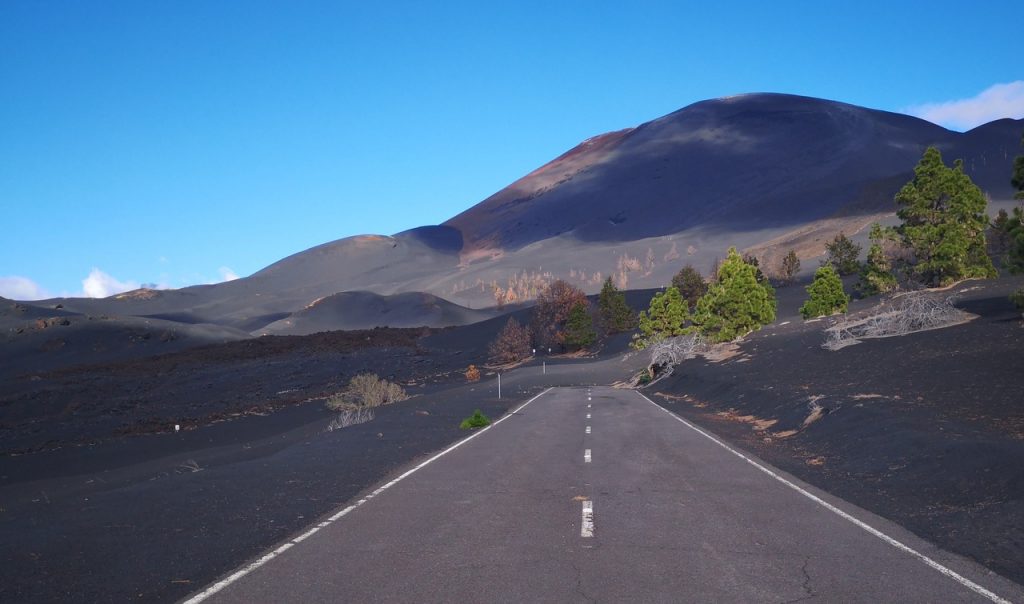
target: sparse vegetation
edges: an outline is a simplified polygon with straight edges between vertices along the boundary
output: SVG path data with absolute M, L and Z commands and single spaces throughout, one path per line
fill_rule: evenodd
M 897 193 L 895 200 L 899 208 L 897 215 L 903 222 L 895 229 L 902 239 L 903 244 L 913 252 L 914 258 L 912 273 L 925 284 L 931 286 L 943 286 L 965 278 L 978 277 L 994 277 L 996 273 L 987 252 L 985 235 L 988 219 L 984 212 L 987 204 L 984 194 L 963 171 L 963 161 L 957 160 L 951 169 L 944 164 L 940 152 L 934 147 L 928 147 L 915 169 L 915 177 Z
M 832 266 L 826 265 L 817 269 L 813 281 L 806 289 L 809 297 L 801 307 L 800 312 L 801 316 L 806 319 L 828 315 L 838 312 L 847 312 L 849 298 L 844 291 L 842 281 Z
M 408 395 L 401 386 L 383 379 L 372 373 L 362 373 L 352 377 L 345 391 L 335 394 L 328 398 L 326 404 L 329 409 L 338 411 L 353 410 L 363 408 L 372 408 L 408 399 Z
M 468 430 L 487 426 L 491 424 L 491 420 L 481 412 L 478 408 L 473 414 L 473 415 L 463 420 L 460 424 L 460 429 L 464 430 Z
M 860 294 L 866 296 L 893 291 L 898 285 L 893 269 L 892 262 L 883 245 L 888 238 L 888 232 L 882 228 L 880 224 L 876 223 L 871 226 L 869 237 L 871 244 L 868 253 L 866 262 L 861 271 L 860 279 L 856 287 Z
M 614 285 L 612 278 L 608 277 L 604 283 L 598 299 L 598 307 L 602 325 L 607 332 L 614 333 L 628 330 L 634 327 L 636 323 L 636 317 L 631 308 L 627 305 L 624 294 Z
M 468 382 L 474 382 L 479 381 L 481 375 L 479 370 L 474 364 L 470 364 L 467 369 L 465 373 L 465 377 Z
M 583 291 L 562 280 L 557 280 L 539 293 L 532 317 L 532 328 L 534 339 L 537 345 L 546 347 L 557 346 L 565 348 L 565 325 L 574 306 L 580 302 L 586 304 L 587 300 Z
M 840 232 L 832 241 L 826 244 L 826 252 L 827 256 L 824 264 L 831 265 L 839 275 L 848 275 L 856 273 L 860 269 L 859 260 L 859 255 L 862 250 L 861 246 L 853 242 L 844 232 Z
M 633 347 L 640 350 L 666 338 L 683 335 L 686 331 L 686 324 L 691 318 L 685 301 L 676 287 L 669 287 L 663 292 L 656 293 L 651 300 L 648 310 L 640 312 L 639 321 L 640 333 L 634 336 Z
M 673 276 L 671 285 L 677 289 L 687 304 L 688 308 L 694 308 L 698 300 L 707 292 L 708 286 L 700 272 L 691 265 L 687 264 L 677 274 Z
M 950 296 L 940 296 L 925 290 L 898 294 L 874 308 L 874 312 L 862 318 L 845 318 L 837 322 L 825 330 L 826 337 L 823 347 L 830 350 L 837 350 L 850 345 L 859 343 L 862 339 L 898 336 L 959 324 L 969 319 L 970 315 L 954 306 L 954 298 Z
M 595 342 L 597 337 L 589 311 L 589 303 L 585 300 L 575 303 L 569 313 L 563 334 L 563 345 L 570 350 L 578 350 L 587 348 Z
M 692 333 L 687 335 L 674 337 L 665 339 L 651 346 L 651 360 L 650 367 L 652 371 L 660 374 L 675 367 L 684 361 L 708 350 L 707 346 L 702 336 L 698 333 Z
M 783 259 L 781 267 L 781 277 L 784 283 L 792 283 L 794 280 L 800 269 L 801 263 L 795 251 L 791 249 Z
M 501 363 L 513 363 L 529 357 L 531 353 L 530 336 L 529 330 L 518 322 L 514 317 L 510 317 L 507 323 L 498 334 L 495 340 L 491 342 L 488 348 L 489 358 L 492 362 Z
M 720 265 L 715 282 L 711 284 L 707 293 L 698 302 L 692 321 L 701 334 L 711 342 L 725 342 L 747 334 L 775 320 L 777 302 L 773 288 L 766 282 L 758 282 L 755 267 L 743 261 L 735 248 L 730 248 L 727 257 Z

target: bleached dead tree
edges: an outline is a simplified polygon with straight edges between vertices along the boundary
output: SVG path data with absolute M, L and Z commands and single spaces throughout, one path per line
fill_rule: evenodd
M 825 329 L 825 341 L 822 346 L 829 350 L 835 350 L 858 343 L 863 339 L 899 336 L 958 324 L 970 319 L 971 315 L 955 307 L 956 296 L 945 296 L 924 290 L 895 295 L 878 305 L 871 314 L 861 318 L 847 317 L 839 319 Z
M 697 333 L 687 335 L 672 337 L 661 340 L 651 345 L 651 360 L 649 368 L 652 377 L 670 374 L 673 368 L 686 360 L 706 351 L 708 347 L 702 336 Z

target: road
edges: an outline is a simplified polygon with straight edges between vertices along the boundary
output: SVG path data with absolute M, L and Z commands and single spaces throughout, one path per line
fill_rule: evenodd
M 386 481 L 346 508 L 194 596 L 189 602 L 747 602 L 1024 602 L 1022 588 L 966 560 L 940 550 L 887 521 L 819 491 L 694 427 L 633 391 L 598 387 L 549 389 L 495 425 Z

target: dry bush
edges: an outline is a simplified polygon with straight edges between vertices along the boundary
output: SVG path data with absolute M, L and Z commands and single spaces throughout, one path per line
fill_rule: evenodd
M 388 404 L 409 398 L 405 391 L 401 386 L 380 378 L 376 375 L 371 373 L 363 373 L 355 376 L 351 379 L 346 390 L 329 397 L 326 404 L 329 409 L 341 411 L 375 407 Z
M 944 296 L 923 290 L 896 295 L 876 306 L 871 314 L 865 317 L 855 318 L 851 317 L 838 320 L 825 329 L 825 341 L 822 346 L 829 350 L 835 350 L 858 343 L 863 339 L 899 336 L 958 324 L 970 319 L 971 315 L 954 306 L 955 296 Z
M 480 381 L 479 380 L 481 376 L 479 369 L 476 366 L 471 364 L 467 369 L 465 373 L 465 377 L 467 381 L 472 382 Z
M 371 421 L 375 417 L 372 409 L 366 408 L 359 408 L 355 409 L 348 409 L 341 411 L 335 419 L 331 421 L 327 429 L 328 432 Z
M 695 333 L 687 335 L 672 337 L 661 340 L 650 346 L 651 359 L 647 374 L 649 378 L 657 378 L 671 373 L 673 369 L 684 361 L 709 350 L 709 345 L 699 333 Z
M 512 363 L 527 358 L 531 355 L 530 334 L 528 329 L 513 318 L 509 318 L 505 326 L 499 333 L 495 340 L 490 343 L 488 348 L 490 361 L 498 363 Z
M 562 344 L 565 325 L 574 306 L 578 303 L 589 304 L 583 291 L 562 280 L 557 280 L 538 294 L 532 317 L 532 326 L 535 339 L 540 346 L 548 347 Z

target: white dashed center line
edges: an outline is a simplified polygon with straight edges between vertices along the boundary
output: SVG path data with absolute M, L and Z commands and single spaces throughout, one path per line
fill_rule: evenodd
M 586 426 L 585 432 L 586 434 L 590 434 L 591 432 L 591 426 Z
M 591 453 L 591 449 L 585 449 L 584 455 L 584 459 L 585 463 L 591 463 L 592 456 Z
M 593 537 L 594 531 L 593 505 L 592 501 L 587 500 L 582 502 L 582 511 L 581 534 L 581 538 L 589 538 Z
M 586 414 L 586 419 L 591 419 L 591 414 L 589 413 Z

